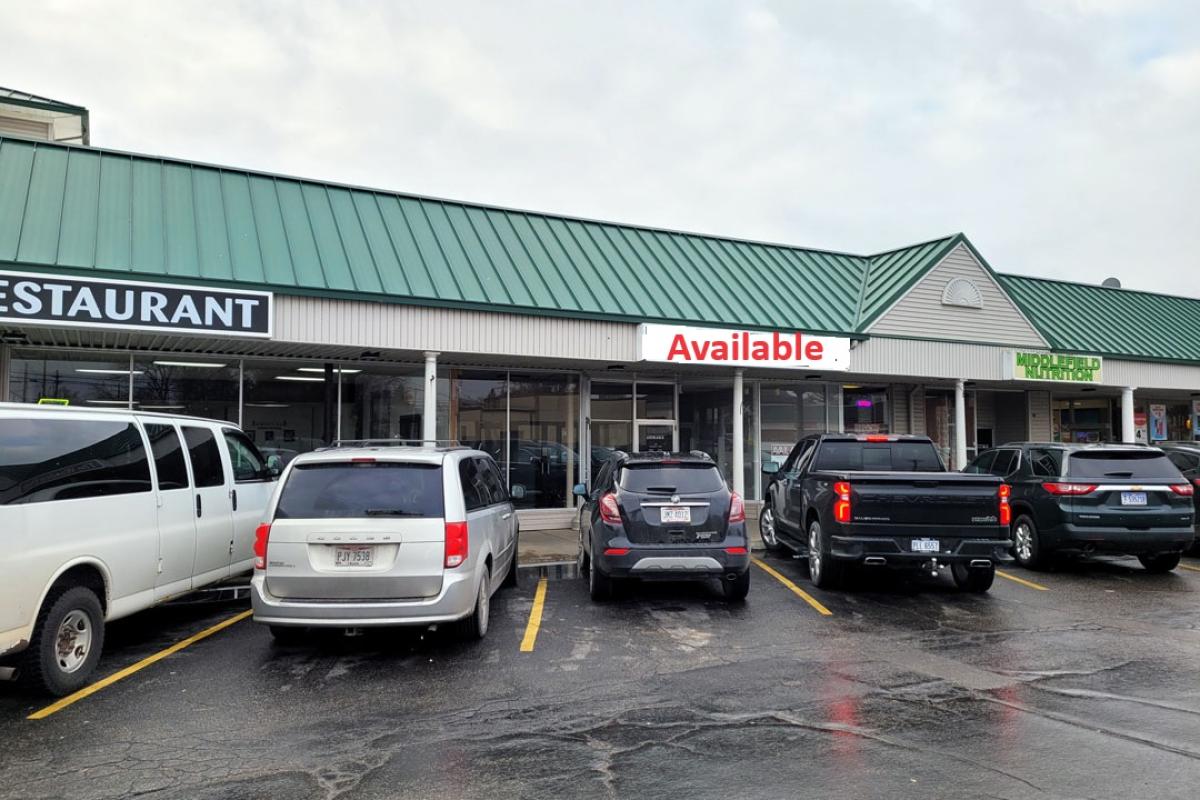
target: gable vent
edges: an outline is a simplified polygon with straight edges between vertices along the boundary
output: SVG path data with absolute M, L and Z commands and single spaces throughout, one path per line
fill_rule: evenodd
M 974 282 L 966 278 L 956 277 L 947 282 L 942 295 L 942 305 L 957 306 L 983 309 L 982 295 Z

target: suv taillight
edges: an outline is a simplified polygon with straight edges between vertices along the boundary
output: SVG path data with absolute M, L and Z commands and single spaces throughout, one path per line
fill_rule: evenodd
M 444 568 L 454 568 L 464 563 L 468 554 L 468 522 L 445 522 L 444 553 Z
M 1051 483 L 1047 482 L 1042 484 L 1043 489 L 1053 495 L 1066 496 L 1084 495 L 1092 493 L 1097 488 L 1096 485 L 1076 483 Z
M 1170 486 L 1171 491 L 1178 495 L 1187 496 L 1191 496 L 1195 493 L 1192 484 L 1178 484 Z
M 264 570 L 266 566 L 266 558 L 270 532 L 271 527 L 270 523 L 262 523 L 256 528 L 253 548 L 254 560 L 254 569 Z
M 744 523 L 746 518 L 745 513 L 744 501 L 740 495 L 736 492 L 731 493 L 729 516 L 728 523 Z
M 600 498 L 599 505 L 599 511 L 602 521 L 609 524 L 620 525 L 622 522 L 615 494 L 611 492 L 605 494 Z
M 842 523 L 849 523 L 851 519 L 851 484 L 848 482 L 840 481 L 834 483 L 833 490 L 837 497 L 834 506 L 834 517 L 837 522 Z
M 1007 484 L 1001 484 L 998 490 L 999 506 L 999 523 L 1003 526 L 1011 525 L 1012 517 L 1012 512 L 1010 504 L 1011 486 Z

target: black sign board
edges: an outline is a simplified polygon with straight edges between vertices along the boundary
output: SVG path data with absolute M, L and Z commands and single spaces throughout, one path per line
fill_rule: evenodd
M 118 280 L 87 279 L 62 276 L 0 271 L 0 322 L 107 329 L 135 330 L 269 338 L 272 334 L 272 294 L 267 292 L 235 290 Z

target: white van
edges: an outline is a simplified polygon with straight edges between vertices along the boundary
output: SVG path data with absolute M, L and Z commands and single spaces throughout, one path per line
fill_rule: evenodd
M 16 667 L 23 681 L 54 694 L 67 694 L 85 684 L 101 655 L 105 623 L 252 568 L 254 534 L 273 491 L 277 473 L 236 425 L 212 420 L 153 413 L 0 403 L 0 604 L 0 661 Z

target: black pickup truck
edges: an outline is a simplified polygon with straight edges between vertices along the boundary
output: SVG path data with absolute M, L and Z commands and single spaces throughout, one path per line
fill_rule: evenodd
M 802 438 L 782 465 L 763 464 L 768 478 L 760 521 L 760 534 L 768 550 L 788 549 L 808 558 L 811 579 L 818 588 L 838 587 L 847 568 L 854 565 L 928 571 L 935 576 L 940 568 L 948 566 L 958 588 L 983 593 L 993 584 L 995 563 L 1011 561 L 1009 487 L 996 476 L 947 472 L 930 438 L 914 436 L 818 434 Z

